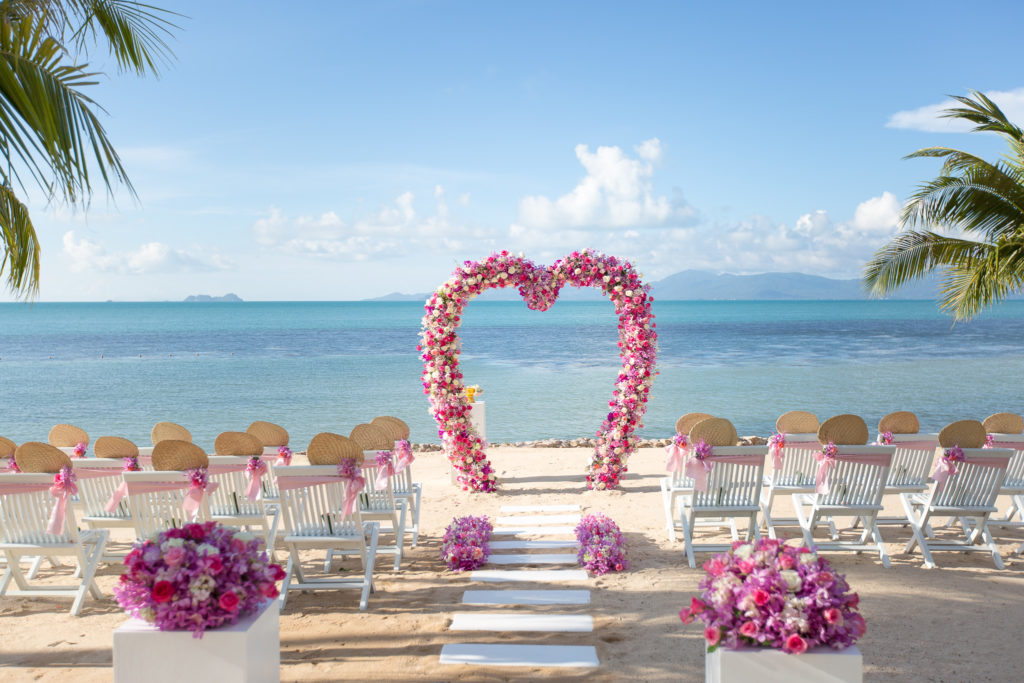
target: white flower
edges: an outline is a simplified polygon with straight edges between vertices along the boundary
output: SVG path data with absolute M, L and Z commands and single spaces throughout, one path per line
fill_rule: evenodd
M 181 538 L 172 538 L 166 540 L 160 546 L 162 551 L 165 552 L 172 547 L 184 547 L 185 540 Z
M 216 547 L 208 543 L 204 543 L 199 545 L 196 549 L 197 554 L 202 555 L 211 555 L 220 554 L 220 550 Z
M 802 583 L 801 577 L 799 575 L 795 570 L 783 570 L 778 573 L 786 581 L 788 592 L 794 592 L 800 590 Z
M 753 552 L 754 548 L 752 544 L 746 543 L 736 548 L 733 552 L 735 556 L 739 558 L 744 560 L 749 558 Z
M 803 553 L 798 556 L 801 564 L 810 564 L 817 561 L 818 557 L 816 553 Z

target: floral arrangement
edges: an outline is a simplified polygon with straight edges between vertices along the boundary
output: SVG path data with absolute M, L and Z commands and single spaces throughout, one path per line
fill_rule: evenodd
M 690 606 L 678 614 L 685 625 L 697 619 L 703 622 L 708 653 L 719 647 L 736 648 L 746 646 L 776 648 L 792 654 L 800 654 L 819 645 L 841 650 L 851 645 L 867 631 L 865 621 L 858 612 L 859 596 L 850 592 L 844 576 L 833 571 L 828 561 L 805 547 L 786 546 L 776 539 L 762 539 L 754 543 L 735 541 L 730 552 L 718 555 L 704 564 L 706 575 L 699 584 L 701 596 L 692 598 Z
M 72 467 L 64 464 L 54 476 L 54 481 L 48 492 L 57 500 L 48 522 L 47 533 L 58 535 L 64 533 L 67 503 L 79 491 L 76 484 L 77 476 Z
M 783 465 L 783 450 L 786 445 L 786 434 L 781 432 L 769 436 L 768 443 L 769 453 L 773 459 L 773 465 L 775 470 L 781 470 Z
M 279 593 L 276 583 L 286 577 L 280 565 L 269 563 L 262 538 L 212 522 L 168 529 L 148 540 L 136 542 L 124 561 L 126 569 L 114 591 L 118 602 L 130 615 L 155 625 L 161 630 L 192 630 L 194 637 L 201 638 L 205 630 L 236 623 L 239 618 L 256 611 L 265 600 L 276 598 Z
M 879 437 L 878 445 L 891 445 L 893 442 L 893 435 L 891 431 L 887 430 Z
M 453 519 L 446 529 L 442 542 L 440 555 L 450 570 L 457 571 L 474 570 L 486 563 L 490 553 L 488 542 L 493 526 L 486 516 L 474 517 L 470 515 Z
M 833 442 L 829 442 L 822 447 L 821 451 L 816 452 L 812 455 L 820 463 L 816 475 L 816 492 L 823 495 L 827 495 L 830 491 L 828 480 L 828 470 L 835 465 L 838 448 Z
M 944 449 L 943 454 L 936 463 L 935 469 L 932 473 L 932 478 L 936 483 L 937 490 L 941 491 L 949 477 L 957 474 L 958 470 L 958 465 L 965 461 L 965 456 L 962 450 L 958 445 L 954 445 L 952 448 Z
M 678 432 L 672 438 L 670 445 L 665 448 L 669 455 L 666 464 L 666 469 L 671 472 L 678 472 L 682 470 L 683 466 L 683 460 L 687 452 L 688 446 L 688 438 L 686 434 Z
M 268 466 L 259 455 L 249 457 L 246 466 L 245 475 L 249 482 L 246 491 L 246 497 L 251 501 L 256 501 L 262 491 L 262 478 L 268 471 Z
M 19 467 L 13 454 L 11 454 L 7 460 L 7 472 L 12 473 L 17 473 L 21 472 Z
M 984 444 L 983 448 L 989 449 L 994 448 L 995 438 L 995 434 L 986 434 L 985 444 Z
M 481 261 L 465 261 L 426 303 L 419 349 L 424 363 L 423 382 L 447 457 L 457 471 L 464 490 L 492 492 L 497 488 L 496 476 L 485 454 L 486 446 L 469 421 L 469 405 L 458 360 L 460 352 L 457 331 L 465 305 L 480 293 L 492 288 L 516 286 L 530 309 L 544 311 L 552 305 L 564 285 L 599 288 L 611 299 L 619 319 L 619 347 L 622 364 L 609 405 L 610 409 L 597 434 L 597 443 L 588 468 L 587 481 L 589 488 L 615 489 L 626 468 L 626 460 L 636 447 L 635 429 L 639 429 L 655 373 L 656 335 L 649 290 L 629 262 L 589 250 L 574 252 L 549 267 L 541 267 L 524 258 L 502 250 Z
M 293 453 L 288 446 L 282 446 L 278 448 L 278 455 L 277 464 L 287 466 L 291 464 Z
M 138 456 L 128 456 L 122 458 L 123 462 L 122 471 L 134 472 L 141 471 L 141 467 Z
M 81 458 L 85 457 L 85 454 L 87 450 L 87 444 L 84 442 L 80 442 L 76 444 L 73 450 L 74 457 Z
M 622 571 L 630 567 L 627 558 L 624 538 L 617 524 L 602 513 L 584 516 L 575 528 L 575 534 L 580 546 L 578 553 L 578 561 L 581 566 L 596 575 L 601 575 L 613 571 Z

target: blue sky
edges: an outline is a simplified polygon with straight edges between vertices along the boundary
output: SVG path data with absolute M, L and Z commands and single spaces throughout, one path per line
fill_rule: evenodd
M 177 300 L 189 294 L 234 292 L 248 300 L 360 299 L 396 291 L 428 291 L 445 280 L 456 263 L 507 247 L 544 263 L 586 245 L 631 258 L 651 281 L 689 267 L 736 273 L 796 271 L 855 278 L 869 255 L 895 232 L 898 208 L 918 183 L 935 174 L 937 163 L 900 158 L 923 146 L 949 144 L 993 158 L 1002 151 L 998 139 L 953 129 L 934 116 L 948 94 L 991 92 L 1013 118 L 1024 122 L 1024 82 L 1018 35 L 1024 4 L 994 1 L 978 12 L 960 2 L 763 3 L 443 2 L 160 2 L 186 16 L 172 45 L 177 57 L 158 80 L 109 73 L 90 93 L 109 112 L 104 122 L 126 163 L 140 202 L 119 193 L 114 203 L 97 194 L 87 213 L 34 202 L 31 209 L 43 243 L 42 300 Z

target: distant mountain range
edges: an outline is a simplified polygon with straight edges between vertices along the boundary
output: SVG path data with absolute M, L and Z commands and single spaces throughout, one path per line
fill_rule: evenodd
M 195 302 L 240 302 L 244 301 L 240 297 L 233 293 L 229 293 L 222 296 L 214 296 L 203 294 L 195 295 L 191 295 L 185 298 L 184 302 L 194 303 Z
M 859 279 L 835 279 L 800 273 L 768 273 L 752 275 L 717 274 L 707 271 L 685 270 L 652 283 L 652 293 L 655 299 L 670 300 L 856 300 L 868 298 Z M 933 277 L 906 284 L 889 299 L 936 299 L 938 291 L 938 278 Z M 599 300 L 603 297 L 597 289 L 565 288 L 560 297 L 568 300 Z M 431 293 L 406 294 L 393 293 L 369 301 L 425 301 Z M 518 292 L 512 288 L 485 292 L 486 300 L 499 301 L 519 300 Z

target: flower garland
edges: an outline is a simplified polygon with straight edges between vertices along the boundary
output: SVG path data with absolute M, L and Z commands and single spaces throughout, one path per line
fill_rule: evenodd
M 470 515 L 453 519 L 446 529 L 442 542 L 440 556 L 450 570 L 457 571 L 473 570 L 485 564 L 490 554 L 488 542 L 493 526 L 486 516 L 474 517 Z
M 613 571 L 622 571 L 630 567 L 627 558 L 624 538 L 617 524 L 602 513 L 584 516 L 575 528 L 575 534 L 580 546 L 577 557 L 580 565 L 597 576 Z
M 709 653 L 721 646 L 732 648 L 747 646 L 775 648 L 791 654 L 800 654 L 813 647 L 822 646 L 840 649 L 850 646 L 867 631 L 865 621 L 857 611 L 859 596 L 850 592 L 844 576 L 834 572 L 827 561 L 805 547 L 798 548 L 783 545 L 776 539 L 761 539 L 755 543 L 735 541 L 731 551 L 716 556 L 703 565 L 707 575 L 700 581 L 701 596 L 692 598 L 690 607 L 681 609 L 679 616 L 685 625 L 699 618 L 705 625 L 704 634 Z
M 554 303 L 563 285 L 600 288 L 612 301 L 619 319 L 619 346 L 622 363 L 607 415 L 597 435 L 597 442 L 587 473 L 588 488 L 615 489 L 626 468 L 626 460 L 636 447 L 635 430 L 641 427 L 650 388 L 655 375 L 656 335 L 649 290 L 629 262 L 589 250 L 574 252 L 549 267 L 540 267 L 525 258 L 503 251 L 478 262 L 465 261 L 426 303 L 419 350 L 424 363 L 423 382 L 447 457 L 457 471 L 464 490 L 492 492 L 497 488 L 496 477 L 485 453 L 485 444 L 469 422 L 469 405 L 458 360 L 460 352 L 457 331 L 464 308 L 472 298 L 491 288 L 516 287 L 531 310 L 545 311 Z
M 117 601 L 132 616 L 156 625 L 161 630 L 191 630 L 194 637 L 201 638 L 205 630 L 236 622 L 238 618 L 256 611 L 262 602 L 278 597 L 276 582 L 285 578 L 285 573 L 279 565 L 270 563 L 260 537 L 212 522 L 201 524 L 191 524 L 161 532 L 150 540 L 136 542 L 124 561 L 126 570 L 114 590 Z

